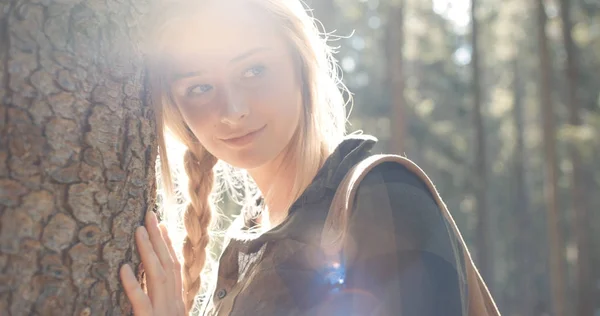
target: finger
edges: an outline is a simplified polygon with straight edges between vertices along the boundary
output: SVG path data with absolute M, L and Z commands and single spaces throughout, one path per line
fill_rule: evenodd
M 177 298 L 173 296 L 178 292 L 174 292 L 175 286 L 175 276 L 173 272 L 174 266 L 174 261 L 166 243 L 158 226 L 158 221 L 155 212 L 149 212 L 146 217 L 146 225 L 153 248 L 165 272 L 167 278 L 165 286 L 168 291 L 168 296 L 167 300 L 171 302 Z
M 149 234 L 150 239 L 153 248 L 165 271 L 171 271 L 173 268 L 173 259 L 164 238 L 162 233 L 158 226 L 158 221 L 155 212 L 149 212 L 146 217 L 146 227 Z
M 125 292 L 132 306 L 135 316 L 141 316 L 152 315 L 152 305 L 150 299 L 142 289 L 134 274 L 132 268 L 126 264 L 121 267 L 120 271 L 120 275 Z
M 159 224 L 159 226 L 161 233 L 161 234 L 165 242 L 172 259 L 175 264 L 178 264 L 179 262 L 177 258 L 176 252 L 175 252 L 172 241 L 169 235 L 168 230 L 165 224 L 163 223 Z
M 137 228 L 135 235 L 140 255 L 146 274 L 146 278 L 148 294 L 154 308 L 161 307 L 164 305 L 168 291 L 167 284 L 168 277 L 153 248 L 146 229 L 142 226 Z
M 182 284 L 181 265 L 177 258 L 171 239 L 170 239 L 166 225 L 160 223 L 159 227 L 161 232 L 171 256 L 173 259 L 173 270 L 175 283 L 174 286 L 174 293 L 178 293 L 178 302 L 181 301 L 181 308 L 184 309 L 183 302 L 183 291 Z

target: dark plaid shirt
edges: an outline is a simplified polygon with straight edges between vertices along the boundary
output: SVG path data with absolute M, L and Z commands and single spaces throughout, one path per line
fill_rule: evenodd
M 462 315 L 462 306 L 467 303 L 461 302 L 458 273 L 464 273 L 464 268 L 454 252 L 455 239 L 433 198 L 420 179 L 398 164 L 381 164 L 366 176 L 359 188 L 349 227 L 349 236 L 356 254 L 351 261 L 338 266 L 326 261 L 319 245 L 324 222 L 333 196 L 340 182 L 351 167 L 369 155 L 376 140 L 368 136 L 352 136 L 343 141 L 328 159 L 304 194 L 293 204 L 285 221 L 254 240 L 246 241 L 231 239 L 220 258 L 217 284 L 204 315 L 386 315 L 421 316 L 440 315 L 449 316 Z

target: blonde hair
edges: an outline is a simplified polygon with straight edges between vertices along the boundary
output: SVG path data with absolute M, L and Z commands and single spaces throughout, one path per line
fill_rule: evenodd
M 163 211 L 171 230 L 182 222 L 186 233 L 182 246 L 184 297 L 187 312 L 193 307 L 195 297 L 203 285 L 209 283 L 200 279 L 209 275 L 211 259 L 206 250 L 211 235 L 216 233 L 218 213 L 215 208 L 215 203 L 223 191 L 227 190 L 239 204 L 254 202 L 254 196 L 259 190 L 245 171 L 236 169 L 215 157 L 204 148 L 184 122 L 183 118 L 171 96 L 167 79 L 168 72 L 160 47 L 161 36 L 170 25 L 179 18 L 193 18 L 194 12 L 198 12 L 199 4 L 210 0 L 199 1 L 185 0 L 176 2 L 170 2 L 164 7 L 157 10 L 159 19 L 152 18 L 151 22 L 157 28 L 151 37 L 159 42 L 149 45 L 148 66 L 150 83 L 157 124 L 160 166 L 157 172 L 161 179 L 164 208 L 169 208 L 167 201 L 177 201 L 186 206 L 182 216 Z M 329 153 L 339 144 L 345 134 L 346 112 L 343 91 L 347 92 L 350 101 L 350 94 L 340 79 L 337 63 L 333 56 L 334 51 L 327 43 L 328 35 L 320 33 L 316 19 L 307 13 L 307 8 L 298 0 L 245 0 L 268 12 L 280 23 L 283 35 L 292 47 L 299 62 L 298 69 L 301 77 L 303 110 L 300 125 L 287 149 L 301 172 L 296 172 L 291 197 L 287 208 L 297 199 L 311 182 Z

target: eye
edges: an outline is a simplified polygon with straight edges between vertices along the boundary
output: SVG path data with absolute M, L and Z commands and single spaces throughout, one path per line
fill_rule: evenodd
M 266 68 L 265 66 L 261 65 L 256 65 L 244 71 L 242 75 L 243 78 L 252 78 L 257 77 L 261 75 L 265 72 Z
M 213 89 L 214 88 L 210 85 L 206 84 L 201 84 L 197 85 L 194 85 L 189 87 L 186 91 L 186 95 L 189 96 L 198 96 L 203 94 Z

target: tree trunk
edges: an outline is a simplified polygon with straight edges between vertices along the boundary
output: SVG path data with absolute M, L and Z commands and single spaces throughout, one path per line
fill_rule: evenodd
M 551 290 L 554 315 L 565 315 L 565 285 L 564 240 L 559 220 L 557 194 L 557 171 L 555 117 L 551 93 L 552 86 L 551 84 L 552 68 L 546 32 L 547 17 L 545 11 L 543 0 L 536 0 L 538 21 L 539 68 L 540 74 L 540 109 L 543 120 L 543 134 L 545 165 L 545 179 L 544 184 L 547 215 L 547 229 L 549 242 Z
M 533 284 L 534 267 L 532 263 L 536 261 L 535 245 L 531 242 L 535 236 L 531 233 L 532 225 L 528 195 L 528 191 L 526 183 L 525 150 L 524 136 L 525 130 L 523 103 L 524 95 L 522 77 L 523 73 L 520 69 L 520 64 L 519 62 L 520 54 L 516 54 L 513 63 L 513 89 L 514 95 L 513 106 L 513 117 L 516 137 L 514 153 L 514 193 L 513 216 L 516 238 L 516 242 L 513 246 L 513 253 L 516 263 L 517 278 L 516 282 L 520 293 L 516 293 L 518 302 L 514 309 L 521 315 L 533 315 L 533 310 L 532 308 L 535 304 L 534 295 L 535 291 Z
M 577 286 L 576 295 L 577 293 L 577 315 L 584 316 L 589 316 L 593 314 L 593 280 L 590 272 L 590 253 L 591 249 L 589 241 L 589 216 L 583 187 L 582 186 L 582 165 L 577 144 L 571 143 L 570 150 L 572 167 L 571 180 L 571 206 L 573 226 L 574 229 L 572 233 L 575 237 L 578 251 L 576 270 Z M 572 24 L 570 14 L 570 4 L 568 0 L 561 0 L 561 16 L 563 27 L 563 38 L 566 54 L 566 63 L 565 72 L 567 84 L 567 101 L 569 117 L 569 124 L 574 128 L 581 127 L 581 122 L 579 107 L 579 101 L 577 95 L 578 70 L 576 54 L 576 48 L 572 38 Z
M 390 116 L 391 117 L 389 146 L 390 152 L 398 154 L 405 154 L 406 146 L 407 121 L 406 117 L 404 93 L 405 88 L 403 67 L 404 17 L 405 4 L 403 0 L 392 3 L 388 13 L 387 42 L 387 57 L 389 90 L 391 95 Z
M 156 147 L 153 114 L 144 97 L 140 56 L 133 48 L 138 39 L 137 16 L 141 6 L 135 8 L 132 2 L 110 1 L 38 1 L 4 0 L 0 5 L 0 310 L 3 315 L 122 315 L 131 313 L 127 300 L 121 289 L 117 271 L 123 262 L 138 263 L 132 235 L 135 227 L 141 224 L 145 213 L 154 206 L 155 188 L 154 167 Z
M 476 243 L 477 263 L 479 270 L 492 291 L 494 282 L 493 275 L 493 253 L 492 244 L 490 241 L 489 217 L 487 205 L 487 177 L 485 133 L 483 119 L 480 82 L 481 77 L 478 47 L 479 34 L 478 23 L 476 12 L 478 7 L 477 1 L 472 0 L 471 5 L 471 14 L 472 28 L 471 32 L 472 54 L 471 64 L 472 70 L 472 83 L 473 103 L 474 111 L 473 116 L 474 134 L 476 142 L 475 163 L 475 183 L 474 187 L 476 195 L 476 201 L 478 218 L 476 232 L 477 239 Z

